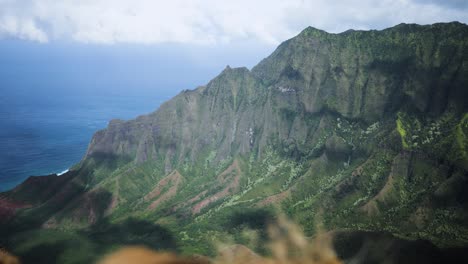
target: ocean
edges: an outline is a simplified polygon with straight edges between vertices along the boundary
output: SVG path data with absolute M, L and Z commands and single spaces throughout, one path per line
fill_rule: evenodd
M 109 120 L 116 118 L 127 120 L 156 110 L 160 104 L 185 89 L 193 89 L 208 82 L 225 68 L 227 64 L 251 67 L 272 51 L 272 47 L 260 47 L 247 49 L 243 46 L 226 45 L 219 48 L 171 44 L 151 45 L 132 45 L 128 44 L 104 45 L 77 44 L 62 42 L 54 42 L 43 44 L 18 40 L 0 39 L 0 191 L 10 189 L 32 175 L 44 175 L 63 172 L 81 160 L 93 135 L 97 130 L 105 128 Z
M 110 119 L 117 118 L 127 120 L 156 110 L 163 101 L 167 100 L 170 96 L 153 94 L 137 95 L 107 95 L 95 96 L 91 95 L 57 96 L 51 95 L 42 97 L 30 96 L 1 97 L 0 103 L 0 191 L 8 190 L 25 180 L 30 175 L 47 175 L 53 173 L 61 173 L 80 161 L 86 150 L 92 136 L 96 131 L 106 127 Z

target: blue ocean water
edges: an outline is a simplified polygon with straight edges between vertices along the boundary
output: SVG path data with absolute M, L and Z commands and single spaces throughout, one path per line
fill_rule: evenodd
M 117 95 L 95 96 L 91 95 L 69 96 L 56 96 L 52 95 L 37 100 L 37 96 L 31 97 L 27 96 L 11 98 L 1 97 L 0 105 L 0 191 L 10 189 L 21 182 L 30 175 L 45 175 L 53 173 L 60 173 L 80 161 L 86 151 L 89 142 L 94 132 L 107 126 L 108 121 L 114 118 L 130 119 L 142 114 L 154 111 L 163 101 L 167 100 L 168 96 L 154 94 L 128 96 Z
M 226 65 L 251 67 L 272 51 L 272 47 L 255 47 L 249 44 L 220 46 L 218 47 L 168 44 L 154 45 L 97 45 L 55 42 L 45 44 L 0 38 L 0 191 L 10 189 L 32 175 L 46 175 L 63 171 L 80 161 L 94 132 L 105 127 L 112 118 L 129 119 L 156 110 L 159 105 L 182 90 L 189 89 L 205 84 L 223 70 Z

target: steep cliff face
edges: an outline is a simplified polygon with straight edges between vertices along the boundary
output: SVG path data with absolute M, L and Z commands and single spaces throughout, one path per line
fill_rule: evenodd
M 14 191 L 2 194 L 0 201 L 6 205 L 16 201 L 29 206 L 8 211 L 10 216 L 18 211 L 17 222 L 36 214 L 36 222 L 43 227 L 85 227 L 105 218 L 117 223 L 130 216 L 139 217 L 161 223 L 176 222 L 187 250 L 201 251 L 191 246 L 224 234 L 228 231 L 216 227 L 225 225 L 229 215 L 244 209 L 278 205 L 288 214 L 298 220 L 309 235 L 314 232 L 314 223 L 319 218 L 328 229 L 387 231 L 403 237 L 428 239 L 440 246 L 463 245 L 468 242 L 468 197 L 468 157 L 467 153 L 468 139 L 468 26 L 457 22 L 424 26 L 403 24 L 381 31 L 349 31 L 338 34 L 331 34 L 312 28 L 307 28 L 297 36 L 281 44 L 276 51 L 252 69 L 227 67 L 207 85 L 182 92 L 161 106 L 156 112 L 128 121 L 112 120 L 107 128 L 95 134 L 81 163 L 59 180 L 51 178 L 54 195 L 41 194 L 41 201 L 33 204 L 27 195 L 28 183 Z
M 128 122 L 112 121 L 107 129 L 96 133 L 88 149 L 87 157 L 97 153 L 112 155 L 126 155 L 134 158 L 136 162 L 143 162 L 149 159 L 156 159 L 163 158 L 166 162 L 166 171 L 169 172 L 175 166 L 187 159 L 193 161 L 196 155 L 208 148 L 215 148 L 219 150 L 219 160 L 238 153 L 245 153 L 251 150 L 253 137 L 252 135 L 255 124 L 259 121 L 267 92 L 261 84 L 259 79 L 253 76 L 247 68 L 232 69 L 228 66 L 222 73 L 205 86 L 196 89 L 192 91 L 184 91 L 161 106 L 159 110 L 149 115 L 140 117 Z
M 304 116 L 328 112 L 335 113 L 347 119 L 360 120 L 367 124 L 394 117 L 396 112 L 403 111 L 430 116 L 437 116 L 448 110 L 458 113 L 467 110 L 468 55 L 466 51 L 468 30 L 465 25 L 453 23 L 428 26 L 408 25 L 403 24 L 383 31 L 349 31 L 339 34 L 331 34 L 312 28 L 307 28 L 296 37 L 281 44 L 275 52 L 256 66 L 250 71 L 245 68 L 232 69 L 228 67 L 207 85 L 191 91 L 185 91 L 160 107 L 158 112 L 127 122 L 112 121 L 107 129 L 96 134 L 91 142 L 87 156 L 99 152 L 118 155 L 127 155 L 141 162 L 159 156 L 174 162 L 168 162 L 168 170 L 188 157 L 192 160 L 205 146 L 218 149 L 218 160 L 236 154 L 250 152 L 253 148 L 260 152 L 267 144 L 268 138 L 273 135 L 282 140 L 309 141 L 310 128 Z
M 299 95 L 299 102 L 307 112 L 319 112 L 325 109 L 337 112 L 344 117 L 362 119 L 368 122 L 375 122 L 386 116 L 390 116 L 404 107 L 423 113 L 439 114 L 451 107 L 467 107 L 461 96 L 466 96 L 466 73 L 467 69 L 466 38 L 467 30 L 465 25 L 454 23 L 452 24 L 435 24 L 431 26 L 407 25 L 403 24 L 381 31 L 349 31 L 339 34 L 331 34 L 309 27 L 298 36 L 281 44 L 273 54 L 254 67 L 252 72 L 270 86 L 288 88 Z

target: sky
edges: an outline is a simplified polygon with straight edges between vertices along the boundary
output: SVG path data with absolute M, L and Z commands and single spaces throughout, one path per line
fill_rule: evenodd
M 0 0 L 0 37 L 5 38 L 15 38 L 43 43 L 64 40 L 73 42 L 106 44 L 125 43 L 153 44 L 162 43 L 180 43 L 198 45 L 219 45 L 243 41 L 257 42 L 276 46 L 282 41 L 295 35 L 307 26 L 311 26 L 331 32 L 340 32 L 349 29 L 380 29 L 404 22 L 424 24 L 457 20 L 466 23 L 468 19 L 468 1 L 464 0 L 320 0 L 243 0 L 230 1 L 208 0 L 76 0 Z
M 84 93 L 124 91 L 138 93 L 149 91 L 167 91 L 172 94 L 183 89 L 192 89 L 207 82 L 218 74 L 227 65 L 252 67 L 269 54 L 283 41 L 296 35 L 308 25 L 334 33 L 355 29 L 383 29 L 403 22 L 424 24 L 455 21 L 468 23 L 468 0 L 238 0 L 234 1 L 206 0 L 0 0 L 0 89 L 8 89 L 16 93 L 41 92 L 40 87 L 59 91 Z

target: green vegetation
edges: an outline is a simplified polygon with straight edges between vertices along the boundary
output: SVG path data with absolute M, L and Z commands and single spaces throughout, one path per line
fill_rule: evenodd
M 404 149 L 408 149 L 409 147 L 408 142 L 407 144 L 406 139 L 407 133 L 404 127 L 402 119 L 401 114 L 398 114 L 398 117 L 396 121 L 397 129 L 398 132 L 401 138 L 402 145 Z
M 465 113 L 464 115 L 456 127 L 455 136 L 457 145 L 455 146 L 456 150 L 459 154 L 459 158 L 457 158 L 463 162 L 464 162 L 468 161 L 468 154 L 466 149 L 468 145 L 468 139 L 467 135 L 468 129 L 468 113 Z

